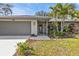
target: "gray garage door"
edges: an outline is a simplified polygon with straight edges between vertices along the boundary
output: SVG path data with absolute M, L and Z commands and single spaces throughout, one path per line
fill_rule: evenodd
M 31 22 L 30 21 L 26 22 L 20 22 L 16 21 L 16 22 L 11 21 L 7 22 L 9 21 L 5 22 L 0 22 L 0 35 L 26 35 L 30 34 L 31 30 Z

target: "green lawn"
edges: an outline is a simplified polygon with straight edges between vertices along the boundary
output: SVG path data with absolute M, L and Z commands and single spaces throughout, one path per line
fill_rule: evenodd
M 34 48 L 34 54 L 38 56 L 79 56 L 79 39 L 72 39 L 71 37 L 71 39 L 57 40 L 40 40 L 36 41 L 38 40 L 32 41 L 31 40 L 29 46 Z M 28 40 L 28 42 L 29 42 L 29 41 Z

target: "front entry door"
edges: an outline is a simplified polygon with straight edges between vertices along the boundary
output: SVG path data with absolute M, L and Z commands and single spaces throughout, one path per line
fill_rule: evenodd
M 39 23 L 38 26 L 38 34 L 41 35 L 45 35 L 46 31 L 46 28 L 45 23 Z
M 39 34 L 43 34 L 43 25 L 39 25 Z

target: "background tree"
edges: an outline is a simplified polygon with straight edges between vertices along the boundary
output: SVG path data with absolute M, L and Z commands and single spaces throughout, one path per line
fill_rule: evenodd
M 48 16 L 48 13 L 42 10 L 40 11 L 38 11 L 34 14 L 37 16 Z
M 72 15 L 74 17 L 79 18 L 79 10 L 75 10 Z
M 72 15 L 72 17 L 74 21 L 71 25 L 72 25 L 71 28 L 72 28 L 71 32 L 73 33 L 73 37 L 77 38 L 79 38 L 79 33 L 78 29 L 79 29 L 77 21 L 79 17 L 79 11 L 77 10 L 76 9 Z M 78 37 L 77 36 L 78 33 Z
M 14 7 L 10 4 L 8 4 L 0 3 L 0 12 L 1 12 L 3 16 L 8 16 L 12 15 L 12 9 L 10 8 Z

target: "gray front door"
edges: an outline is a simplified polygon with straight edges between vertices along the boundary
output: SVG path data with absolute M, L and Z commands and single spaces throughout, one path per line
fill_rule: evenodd
M 21 21 L 2 21 L 4 22 L 0 22 L 0 35 L 25 35 L 30 34 L 31 30 L 31 22 L 30 21 L 26 22 L 25 20 L 25 22 Z

